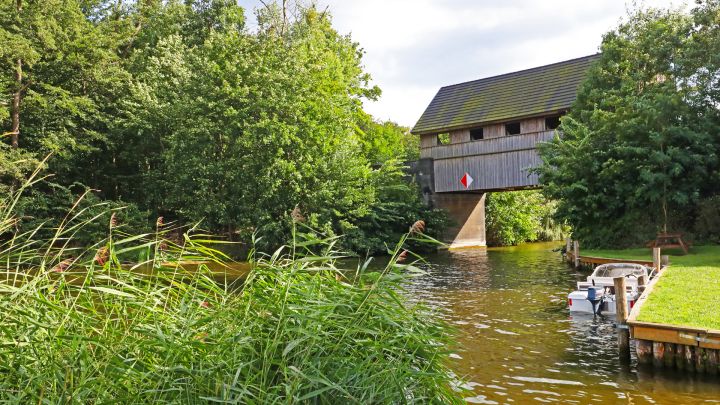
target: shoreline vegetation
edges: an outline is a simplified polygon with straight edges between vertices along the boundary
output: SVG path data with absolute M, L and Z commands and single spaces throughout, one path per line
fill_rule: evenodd
M 655 286 L 638 315 L 637 321 L 711 329 L 720 329 L 720 312 L 716 309 L 720 308 L 720 246 L 693 246 L 688 255 L 679 255 L 674 249 L 662 252 L 670 255 L 670 265 L 665 271 L 667 272 Z M 601 250 L 585 249 L 583 253 L 591 256 L 624 259 L 652 260 L 652 253 L 646 248 L 610 250 Z
M 0 201 L 0 260 L 3 264 L 0 283 L 0 311 L 4 319 L 0 328 L 0 400 L 10 403 L 68 402 L 175 403 L 293 403 L 302 402 L 325 403 L 461 403 L 461 384 L 447 366 L 452 329 L 427 307 L 404 294 L 403 283 L 422 272 L 415 267 L 407 243 L 437 243 L 423 233 L 424 224 L 418 221 L 390 251 L 390 262 L 379 271 L 368 270 L 370 259 L 353 270 L 337 266 L 345 255 L 337 248 L 339 237 L 326 237 L 297 222 L 292 225 L 292 243 L 269 254 L 252 251 L 249 258 L 251 270 L 241 286 L 216 281 L 219 273 L 201 262 L 213 263 L 215 269 L 232 263 L 229 257 L 210 247 L 219 241 L 193 228 L 183 233 L 180 242 L 166 238 L 173 228 L 159 219 L 155 233 L 126 236 L 114 213 L 86 220 L 77 212 L 69 212 L 50 240 L 37 239 L 39 228 L 29 232 L 16 231 L 14 211 L 20 193 Z M 106 223 L 107 237 L 86 248 L 76 248 L 72 236 L 96 222 Z M 191 272 L 176 264 L 188 261 L 196 264 Z M 131 267 L 122 264 L 141 256 L 144 260 Z M 153 271 L 136 271 L 141 265 Z

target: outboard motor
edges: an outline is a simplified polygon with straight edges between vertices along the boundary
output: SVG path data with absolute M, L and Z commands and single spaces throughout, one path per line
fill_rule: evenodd
M 591 304 L 593 308 L 593 314 L 598 315 L 601 311 L 602 306 L 597 304 L 602 302 L 602 298 L 597 298 L 597 291 L 595 287 L 595 282 L 593 279 L 592 286 L 589 286 L 587 292 L 587 299 Z

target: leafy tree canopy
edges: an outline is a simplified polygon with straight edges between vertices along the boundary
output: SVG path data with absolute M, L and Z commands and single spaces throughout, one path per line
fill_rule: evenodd
M 600 59 L 591 69 L 569 114 L 562 119 L 563 136 L 540 148 L 544 163 L 540 171 L 546 194 L 560 201 L 557 216 L 572 225 L 576 237 L 588 245 L 622 245 L 635 244 L 654 237 L 655 231 L 688 229 L 694 208 L 701 198 L 718 192 L 718 154 L 720 121 L 718 111 L 718 79 L 720 73 L 717 55 L 720 12 L 717 1 L 701 3 L 689 14 L 673 10 L 645 10 L 634 13 L 616 29 L 607 33 L 602 42 Z
M 304 3 L 272 2 L 257 10 L 257 28 L 251 31 L 245 27 L 244 10 L 233 0 L 185 0 L 122 2 L 107 0 L 34 1 L 0 0 L 0 39 L 11 45 L 0 50 L 0 120 L 3 130 L 17 135 L 19 150 L 3 156 L 0 162 L 12 162 L 23 152 L 36 157 L 54 153 L 48 164 L 56 182 L 23 207 L 54 207 L 58 200 L 70 200 L 68 190 L 92 188 L 101 199 L 134 204 L 142 211 L 186 222 L 201 221 L 208 229 L 245 242 L 257 231 L 270 246 L 283 242 L 290 225 L 289 213 L 297 207 L 311 224 L 331 234 L 348 234 L 347 247 L 361 252 L 384 250 L 382 238 L 392 239 L 425 213 L 416 188 L 402 177 L 401 164 L 416 154 L 416 139 L 396 124 L 377 122 L 362 110 L 362 100 L 378 98 L 380 92 L 362 66 L 363 52 L 359 45 L 333 28 L 330 15 Z M 18 170 L 0 170 L 7 179 L 19 177 Z

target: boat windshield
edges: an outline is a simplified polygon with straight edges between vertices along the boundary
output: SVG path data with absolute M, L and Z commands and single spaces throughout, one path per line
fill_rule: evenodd
M 596 268 L 592 276 L 597 277 L 612 278 L 631 275 L 637 276 L 646 275 L 646 271 L 644 267 L 639 265 L 625 264 L 610 264 L 608 265 L 602 265 Z

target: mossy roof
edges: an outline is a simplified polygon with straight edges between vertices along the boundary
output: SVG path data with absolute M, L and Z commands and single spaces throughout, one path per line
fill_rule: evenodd
M 436 133 L 448 130 L 476 127 L 488 122 L 498 122 L 568 109 L 576 98 L 578 86 L 582 82 L 591 63 L 598 58 L 600 54 L 596 54 L 543 66 L 443 87 L 437 93 L 412 130 L 414 134 Z

